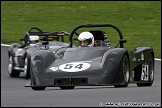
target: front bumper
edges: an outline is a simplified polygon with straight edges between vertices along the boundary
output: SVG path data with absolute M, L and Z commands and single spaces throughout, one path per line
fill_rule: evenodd
M 99 75 L 83 76 L 84 75 L 76 76 L 62 77 L 58 77 L 48 78 L 50 79 L 43 77 L 45 78 L 41 77 L 43 78 L 33 77 L 31 79 L 31 81 L 26 84 L 25 87 L 53 87 L 68 86 L 98 86 L 102 85 L 100 86 L 109 85 L 114 85 L 114 75 L 110 75 L 104 74 L 99 76 Z

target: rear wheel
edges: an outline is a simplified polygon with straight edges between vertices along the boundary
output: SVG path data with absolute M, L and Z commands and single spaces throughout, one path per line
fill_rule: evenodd
M 136 83 L 138 87 L 147 86 L 152 86 L 154 79 L 154 60 L 153 55 L 150 60 L 149 73 L 149 83 Z
M 121 67 L 123 75 L 124 79 L 123 77 L 123 83 L 118 85 L 114 85 L 114 87 L 127 87 L 129 83 L 130 79 L 130 66 L 128 57 L 125 55 L 124 55 L 122 59 L 122 65 L 121 63 L 122 67 L 122 69 Z
M 14 58 L 10 55 L 9 54 L 8 67 L 8 72 L 10 77 L 19 77 L 20 73 L 20 71 L 14 70 L 14 64 L 13 60 Z
M 75 86 L 60 86 L 61 89 L 74 89 Z

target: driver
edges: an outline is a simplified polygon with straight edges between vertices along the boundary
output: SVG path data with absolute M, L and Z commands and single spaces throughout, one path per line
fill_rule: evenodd
M 93 47 L 94 45 L 94 35 L 93 37 L 92 33 L 88 32 L 82 32 L 79 36 L 78 38 L 79 42 L 79 46 L 82 47 Z

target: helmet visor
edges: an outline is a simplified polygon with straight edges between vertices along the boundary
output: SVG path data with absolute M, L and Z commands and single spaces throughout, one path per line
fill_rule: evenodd
M 79 42 L 79 46 L 84 47 L 88 47 L 88 45 L 92 44 L 92 39 L 87 39 L 85 40 L 80 40 Z

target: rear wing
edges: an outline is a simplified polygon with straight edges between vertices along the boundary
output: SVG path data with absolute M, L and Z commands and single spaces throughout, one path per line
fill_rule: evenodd
M 26 32 L 25 36 L 22 40 L 21 38 L 20 41 L 24 41 L 27 42 L 29 40 L 29 36 L 39 36 L 40 38 L 40 40 L 45 41 L 54 41 L 52 40 L 60 41 L 60 37 L 61 37 L 61 41 L 64 42 L 64 36 L 69 36 L 69 33 L 65 31 L 57 32 L 44 32 L 40 29 L 36 27 L 33 27 L 31 28 L 27 31 Z

